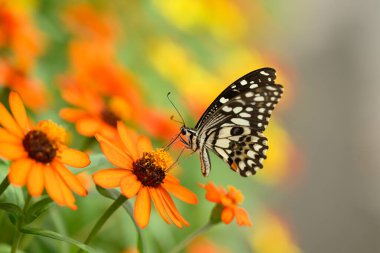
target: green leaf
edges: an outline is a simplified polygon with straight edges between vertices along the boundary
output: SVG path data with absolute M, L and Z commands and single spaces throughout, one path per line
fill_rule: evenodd
M 0 203 L 0 209 L 13 214 L 20 215 L 22 214 L 22 211 L 20 207 L 14 204 L 10 203 Z
M 142 232 L 140 228 L 136 223 L 134 219 L 133 212 L 133 208 L 130 202 L 127 201 L 123 203 L 123 207 L 131 218 L 136 228 L 136 230 L 138 234 L 138 244 L 137 242 L 138 249 L 140 253 L 144 253 L 148 252 Z M 113 200 L 117 199 L 120 195 L 120 192 L 116 190 L 112 189 L 106 189 L 99 186 L 96 186 L 97 191 L 103 196 L 107 198 L 109 198 Z
M 212 210 L 211 213 L 210 218 L 210 222 L 213 224 L 217 224 L 221 222 L 222 221 L 221 218 L 222 212 L 224 208 L 221 204 L 216 204 Z
M 89 252 L 93 252 L 95 253 L 95 249 L 94 249 L 89 246 L 85 244 L 68 237 L 52 231 L 46 230 L 42 230 L 34 228 L 23 228 L 22 227 L 21 232 L 27 234 L 35 235 L 52 239 L 65 242 L 74 245 L 83 250 Z
M 10 245 L 1 243 L 0 246 L 0 253 L 7 253 L 11 252 L 11 247 Z M 19 249 L 18 248 L 17 253 L 24 253 L 24 251 L 23 251 Z
M 16 216 L 16 215 L 12 213 L 8 213 L 8 217 L 13 225 L 16 225 L 17 221 L 19 216 Z
M 25 222 L 28 224 L 32 222 L 48 209 L 52 201 L 49 197 L 46 197 L 33 204 L 27 211 L 26 213 L 26 217 Z
M 116 193 L 111 193 L 111 191 L 104 188 L 100 186 L 96 185 L 96 190 L 103 196 L 110 199 L 115 200 L 117 197 L 115 199 Z M 121 194 L 119 192 L 119 194 L 117 196 Z

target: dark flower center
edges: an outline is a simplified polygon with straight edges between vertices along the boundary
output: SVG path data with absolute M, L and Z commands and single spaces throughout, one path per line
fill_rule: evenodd
M 107 109 L 106 109 L 102 111 L 101 116 L 104 122 L 105 122 L 109 125 L 115 127 L 117 126 L 117 122 L 120 120 L 121 120 L 116 114 L 111 111 Z
M 30 130 L 26 135 L 23 140 L 23 146 L 24 148 L 27 152 L 29 157 L 39 162 L 47 164 L 48 163 L 52 162 L 55 157 L 57 153 L 57 150 L 44 132 L 37 130 Z
M 161 167 L 157 167 L 153 162 L 152 158 L 151 158 L 149 153 L 144 153 L 143 158 L 140 159 L 133 163 L 133 172 L 137 177 L 140 182 L 145 186 L 152 187 L 157 187 L 162 184 L 165 177 L 165 172 Z

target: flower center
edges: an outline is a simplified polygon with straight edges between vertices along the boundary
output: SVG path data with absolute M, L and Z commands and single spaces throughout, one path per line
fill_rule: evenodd
M 26 135 L 23 140 L 23 146 L 24 148 L 27 152 L 29 157 L 39 162 L 44 163 L 50 163 L 55 157 L 57 153 L 57 149 L 53 144 L 48 138 L 48 137 L 44 132 L 37 130 L 30 130 Z
M 108 124 L 109 125 L 115 127 L 117 126 L 117 122 L 120 120 L 121 120 L 115 113 L 108 109 L 104 109 L 101 114 L 102 120 Z
M 152 187 L 157 187 L 162 183 L 166 176 L 165 171 L 167 167 L 166 161 L 161 159 L 167 159 L 166 154 L 164 156 L 163 153 L 164 151 L 159 150 L 154 152 L 145 152 L 142 158 L 134 162 L 133 167 L 133 172 L 137 177 L 140 182 L 145 186 Z

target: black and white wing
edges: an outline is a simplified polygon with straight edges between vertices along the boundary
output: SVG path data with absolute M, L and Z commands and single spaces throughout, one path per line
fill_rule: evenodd
M 283 87 L 275 82 L 276 77 L 274 69 L 268 68 L 264 68 L 252 72 L 240 78 L 229 86 L 216 98 L 203 115 L 194 129 L 198 131 L 201 152 L 208 152 L 201 149 L 206 148 L 210 149 L 229 164 L 232 170 L 237 171 L 243 176 L 255 174 L 258 168 L 262 168 L 262 162 L 266 157 L 265 153 L 268 148 L 266 137 L 261 133 L 265 130 L 272 112 L 282 95 L 283 91 Z M 209 168 L 202 168 L 207 176 Z

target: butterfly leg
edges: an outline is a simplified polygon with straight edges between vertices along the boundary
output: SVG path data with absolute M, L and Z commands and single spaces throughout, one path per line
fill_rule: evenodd
M 200 150 L 200 153 L 201 169 L 202 174 L 205 178 L 209 174 L 211 169 L 211 165 L 208 151 L 204 146 L 204 148 Z

